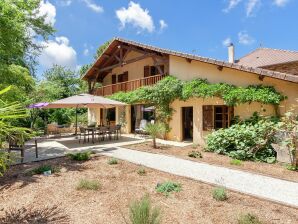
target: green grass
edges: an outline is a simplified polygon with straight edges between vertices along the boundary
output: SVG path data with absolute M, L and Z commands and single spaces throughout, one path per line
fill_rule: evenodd
M 238 166 L 242 165 L 242 161 L 237 159 L 232 159 L 230 162 L 231 165 L 235 165 Z
M 161 222 L 161 213 L 160 208 L 156 207 L 152 207 L 151 202 L 148 195 L 147 195 L 142 198 L 141 199 L 134 202 L 130 205 L 130 223 L 133 224 L 160 224 Z
M 146 175 L 146 171 L 145 168 L 142 167 L 138 169 L 137 172 L 138 174 L 142 176 Z
M 246 214 L 242 214 L 238 219 L 238 224 L 262 224 L 262 222 L 260 221 L 258 217 L 253 214 L 248 213 Z
M 225 188 L 221 187 L 218 187 L 214 189 L 212 193 L 213 198 L 218 201 L 223 201 L 227 200 L 228 196 L 227 198 L 227 194 Z
M 42 174 L 47 171 L 51 171 L 51 173 L 56 173 L 60 172 L 60 167 L 50 165 L 44 164 L 46 165 L 41 165 L 28 171 L 28 172 L 25 173 L 28 175 L 35 175 Z
M 192 151 L 188 153 L 188 156 L 192 158 L 202 158 L 202 156 L 201 152 L 197 151 Z
M 90 160 L 91 156 L 92 153 L 89 151 L 85 151 L 87 152 L 70 153 L 66 155 L 68 157 L 73 160 L 78 161 L 85 161 Z
M 157 184 L 156 191 L 160 193 L 162 193 L 166 196 L 170 196 L 168 195 L 172 192 L 179 192 L 183 189 L 182 188 L 181 184 L 169 181 L 165 182 L 164 182 L 160 184 Z
M 79 190 L 99 190 L 101 188 L 101 184 L 96 180 L 93 180 L 81 179 L 77 185 L 76 189 Z
M 119 163 L 117 159 L 115 158 L 110 158 L 108 161 L 109 166 L 110 165 L 114 165 Z

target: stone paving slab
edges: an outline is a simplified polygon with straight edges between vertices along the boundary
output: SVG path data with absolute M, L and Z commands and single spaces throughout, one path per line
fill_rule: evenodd
M 265 176 L 251 173 L 203 163 L 191 161 L 169 156 L 144 152 L 122 148 L 116 148 L 113 150 L 103 151 L 101 154 L 138 164 L 155 169 L 173 174 L 190 178 L 212 184 L 220 185 L 232 190 L 274 201 L 298 208 L 298 183 Z

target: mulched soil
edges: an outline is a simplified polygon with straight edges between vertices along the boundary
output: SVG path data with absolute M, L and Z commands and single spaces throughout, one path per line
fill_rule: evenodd
M 215 201 L 212 197 L 213 186 L 185 178 L 146 168 L 146 176 L 141 176 L 136 173 L 140 166 L 123 161 L 116 165 L 108 165 L 108 157 L 100 156 L 85 162 L 75 162 L 65 158 L 57 159 L 24 165 L 13 166 L 4 177 L 0 177 L 0 217 L 5 215 L 6 210 L 21 208 L 22 206 L 40 208 L 57 205 L 61 209 L 63 214 L 69 216 L 69 223 L 106 223 L 110 224 L 117 223 L 125 223 L 124 219 L 129 220 L 129 207 L 130 203 L 148 193 L 154 206 L 159 206 L 162 210 L 162 223 L 237 223 L 237 218 L 241 214 L 249 212 L 256 215 L 265 223 L 297 223 L 298 217 L 298 209 L 292 208 L 238 193 L 227 191 L 229 200 L 221 202 Z M 158 183 L 169 180 L 174 181 L 182 184 L 182 191 L 172 194 L 168 197 L 155 191 L 155 187 Z M 36 167 L 42 164 L 48 164 L 61 167 L 61 172 L 49 176 L 39 175 L 29 176 L 25 174 L 27 170 Z M 76 190 L 76 186 L 81 178 L 97 180 L 101 183 L 101 189 L 97 191 Z
M 232 159 L 230 157 L 210 152 L 206 152 L 199 146 L 194 146 L 180 147 L 165 145 L 157 144 L 158 148 L 154 149 L 151 142 L 142 143 L 126 146 L 124 147 L 127 148 L 142 151 L 153 153 L 170 155 L 181 158 L 199 162 L 204 162 L 210 164 L 218 165 L 235 169 L 243 170 L 251 172 L 265 175 L 282 179 L 298 182 L 298 171 L 290 171 L 285 168 L 285 164 L 279 163 L 270 164 L 261 162 L 247 161 L 242 161 L 241 165 L 234 165 L 230 164 Z M 203 158 L 192 158 L 188 156 L 188 153 L 192 151 L 197 151 L 201 152 Z

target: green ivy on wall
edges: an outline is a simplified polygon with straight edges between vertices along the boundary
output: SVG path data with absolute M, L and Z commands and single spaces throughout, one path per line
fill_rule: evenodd
M 119 92 L 110 96 L 111 99 L 117 100 L 128 104 L 143 103 L 150 103 L 156 106 L 158 119 L 167 124 L 172 116 L 173 110 L 170 105 L 174 100 L 178 99 L 186 101 L 188 99 L 192 97 L 206 98 L 213 97 L 217 97 L 222 98 L 227 105 L 232 106 L 246 103 L 257 102 L 267 104 L 277 105 L 287 97 L 278 92 L 271 86 L 255 85 L 251 85 L 247 87 L 240 87 L 224 83 L 218 83 L 212 84 L 204 79 L 197 79 L 190 81 L 182 81 L 172 76 L 168 76 L 155 85 L 142 87 L 130 92 Z

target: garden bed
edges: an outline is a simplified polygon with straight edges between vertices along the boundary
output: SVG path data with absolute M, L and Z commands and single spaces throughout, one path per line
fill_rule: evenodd
M 292 181 L 298 182 L 298 172 L 288 170 L 285 168 L 285 164 L 279 163 L 270 164 L 261 162 L 247 161 L 241 161 L 241 165 L 234 165 L 230 164 L 232 159 L 230 157 L 210 152 L 206 152 L 200 147 L 186 146 L 188 147 L 181 147 L 166 145 L 158 144 L 158 148 L 154 149 L 151 142 L 142 143 L 126 146 L 124 147 L 131 149 L 147 152 L 162 154 L 170 155 L 181 158 L 199 162 L 205 162 L 209 164 L 219 165 L 221 166 L 248 171 L 256 173 L 274 177 Z M 202 158 L 192 158 L 187 155 L 193 151 L 198 151 L 202 154 Z
M 139 166 L 121 160 L 118 164 L 112 163 L 108 164 L 109 158 L 102 156 L 93 158 L 86 162 L 75 162 L 65 158 L 57 159 L 24 165 L 13 166 L 6 175 L 0 179 L 1 188 L 0 195 L 0 218 L 10 208 L 30 207 L 31 204 L 38 208 L 56 205 L 62 209 L 64 215 L 68 216 L 71 223 L 125 223 L 123 216 L 129 220 L 129 205 L 133 200 L 138 199 L 148 193 L 154 206 L 159 206 L 162 211 L 162 223 L 237 223 L 237 217 L 241 214 L 249 212 L 259 217 L 263 223 L 295 223 L 298 219 L 297 209 L 292 208 L 238 193 L 227 191 L 228 199 L 224 201 L 216 201 L 212 197 L 213 186 L 162 172 L 146 168 L 142 175 L 138 174 Z M 168 197 L 155 191 L 156 184 L 169 180 L 181 183 L 182 191 L 171 193 Z M 46 164 L 55 167 L 59 166 L 61 171 L 49 176 L 24 174 L 24 171 L 41 165 Z M 100 183 L 100 188 L 96 190 L 77 190 L 78 182 L 82 179 L 95 180 Z

